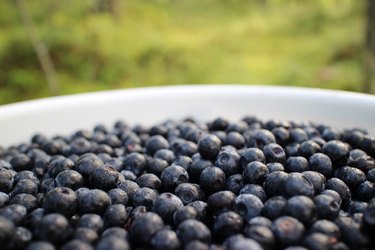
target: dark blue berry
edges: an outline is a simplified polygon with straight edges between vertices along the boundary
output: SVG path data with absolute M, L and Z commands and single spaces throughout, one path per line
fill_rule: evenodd
M 3 168 L 0 168 L 0 190 L 1 192 L 5 192 L 7 193 L 12 190 L 14 183 L 14 177 L 11 171 L 7 169 Z
M 276 139 L 276 142 L 281 145 L 284 146 L 287 144 L 290 138 L 290 135 L 288 130 L 282 127 L 277 127 L 273 129 L 272 128 L 272 133 L 273 133 Z
M 153 136 L 152 136 L 147 140 L 146 147 L 147 152 L 151 155 L 155 155 L 153 154 L 160 149 L 167 149 L 169 148 L 169 144 L 168 142 L 163 136 L 159 135 L 155 135 Z
M 231 236 L 239 233 L 242 231 L 244 224 L 242 217 L 238 214 L 234 212 L 230 211 L 226 212 L 224 212 L 219 215 L 218 216 L 214 221 L 213 227 L 213 231 L 214 237 L 218 239 L 220 241 L 222 241 Z
M 198 217 L 198 213 L 196 209 L 194 207 L 190 206 L 183 206 L 185 207 L 181 207 L 175 211 L 173 215 L 173 219 L 174 225 L 178 226 L 182 221 L 189 219 L 197 219 Z
M 274 247 L 275 243 L 275 237 L 270 227 L 261 225 L 249 225 L 245 228 L 244 233 L 244 235 L 248 238 L 249 238 L 255 241 L 261 245 L 264 249 L 271 249 Z
M 286 155 L 284 149 L 278 144 L 274 143 L 270 143 L 263 147 L 263 149 L 262 149 L 265 156 L 266 160 L 267 163 L 274 162 L 285 163 L 286 159 Z
M 228 190 L 234 192 L 232 193 L 238 194 L 244 185 L 244 179 L 242 175 L 240 174 L 235 174 L 230 176 L 227 179 L 227 188 Z
M 80 195 L 78 195 L 78 206 L 77 210 L 79 214 L 94 213 L 100 214 L 104 213 L 104 212 L 111 203 L 111 200 L 107 193 L 101 190 L 97 189 L 93 189 L 87 191 Z
M 235 206 L 235 211 L 241 215 L 246 220 L 248 220 L 252 218 L 260 215 L 264 206 L 263 202 L 256 196 L 251 194 L 241 194 L 235 199 L 235 203 L 234 208 Z
M 311 182 L 309 178 L 301 173 L 289 173 L 287 178 L 285 182 L 285 194 L 287 197 L 291 197 L 297 195 L 304 195 L 310 197 L 314 196 L 314 186 L 312 182 Z
M 18 204 L 24 206 L 27 210 L 29 212 L 37 208 L 39 204 L 38 199 L 34 196 L 30 194 L 29 194 L 21 193 L 23 194 L 18 194 L 12 198 L 11 199 L 9 202 L 9 204 Z
M 224 212 L 233 210 L 233 206 L 236 198 L 235 194 L 230 191 L 225 190 L 227 191 L 220 191 L 212 194 L 208 197 L 207 202 L 208 208 L 212 214 L 216 215 L 221 213 Z
M 276 171 L 284 171 L 284 167 L 283 164 L 276 162 L 271 162 L 273 163 L 269 163 L 266 165 L 269 171 L 269 173 L 272 173 Z
M 337 178 L 332 178 L 326 181 L 326 189 L 331 189 L 337 192 L 340 196 L 342 200 L 342 206 L 348 206 L 351 200 L 351 194 L 350 190 L 346 184 L 341 180 Z
M 272 226 L 272 230 L 277 241 L 280 245 L 285 246 L 290 246 L 299 243 L 300 241 L 303 237 L 305 233 L 305 228 L 303 224 L 296 219 L 292 217 L 288 216 L 281 216 L 274 221 Z
M 220 139 L 217 136 L 213 135 L 207 135 L 203 137 L 198 141 L 198 151 L 203 158 L 211 160 L 214 160 L 220 151 L 221 147 L 222 144 Z
M 92 245 L 95 244 L 99 237 L 96 231 L 92 229 L 83 227 L 78 227 L 74 232 L 72 237 L 73 239 L 77 239 L 88 243 Z
M 103 216 L 104 226 L 105 228 L 114 227 L 124 227 L 125 223 L 127 222 L 128 216 L 125 206 L 121 204 L 116 204 L 108 207 Z
M 119 188 L 114 188 L 109 191 L 108 194 L 111 200 L 111 204 L 121 204 L 126 205 L 128 202 L 129 198 L 127 193 L 123 190 Z
M 308 140 L 308 136 L 306 132 L 301 128 L 294 128 L 289 131 L 290 136 L 290 140 L 293 142 L 300 143 L 300 144 Z
M 288 178 L 288 174 L 282 171 L 277 171 L 268 175 L 264 183 L 264 188 L 268 197 L 270 197 L 280 195 L 284 195 L 285 184 Z
M 349 158 L 349 150 L 347 145 L 341 141 L 337 140 L 332 140 L 328 142 L 322 147 L 322 152 L 328 156 L 331 160 L 334 165 L 338 166 L 342 165 L 346 165 Z
M 135 217 L 130 230 L 130 234 L 134 244 L 141 246 L 147 246 L 156 232 L 163 228 L 164 224 L 163 221 L 159 215 L 151 212 L 147 212 L 147 213 Z
M 9 242 L 12 238 L 15 233 L 15 227 L 13 223 L 5 217 L 4 216 L 0 216 L 0 243 L 2 247 L 6 247 Z
M 321 152 L 321 146 L 315 142 L 311 140 L 307 140 L 309 141 L 304 141 L 304 142 L 300 144 L 299 150 L 299 154 L 304 157 L 308 159 L 308 158 L 317 153 Z
M 290 158 L 289 156 L 284 167 L 286 172 L 301 172 L 309 170 L 309 164 L 305 157 L 299 156 L 291 156 Z
M 207 193 L 212 193 L 223 190 L 225 188 L 226 184 L 226 179 L 225 174 L 220 168 L 216 167 L 208 167 L 203 170 L 200 176 L 200 185 L 203 190 Z
M 83 180 L 84 182 L 82 175 L 76 171 L 72 170 L 67 170 L 60 172 L 56 177 L 54 183 L 55 187 L 67 187 L 73 189 L 71 190 L 76 190 L 81 187 L 83 186 Z
M 60 214 L 53 213 L 45 216 L 39 221 L 37 222 L 34 233 L 37 239 L 49 241 L 55 243 L 61 243 L 63 242 L 70 237 L 71 231 L 71 229 L 68 221 L 64 216 Z
M 119 188 L 125 191 L 128 195 L 130 201 L 132 201 L 136 192 L 140 189 L 140 188 L 136 182 L 130 180 L 127 180 L 120 182 L 117 184 L 117 188 Z
M 317 209 L 317 213 L 319 218 L 322 219 L 328 219 L 332 220 L 336 218 L 339 214 L 340 209 L 340 205 L 338 201 L 336 201 L 333 197 L 323 194 L 321 194 L 314 197 L 314 202 Z
M 101 233 L 104 227 L 104 223 L 102 219 L 99 215 L 95 214 L 91 214 L 87 213 L 87 214 L 82 215 L 78 221 L 76 227 L 77 225 L 77 228 L 81 227 L 84 228 L 88 228 L 93 230 L 99 234 L 100 233 Z
M 301 196 L 295 196 L 289 199 L 288 200 L 286 205 L 284 209 L 285 214 L 293 217 L 297 219 L 306 225 L 310 225 L 311 224 L 315 221 L 317 220 L 317 214 L 316 207 L 312 199 L 306 196 L 299 195 Z
M 240 155 L 234 150 L 227 149 L 225 150 L 221 150 L 217 156 L 214 165 L 219 168 L 223 170 L 227 177 L 228 176 L 238 173 L 240 169 L 240 164 L 239 166 L 240 160 Z
M 364 182 L 360 184 L 356 191 L 356 195 L 358 199 L 368 202 L 369 201 L 374 197 L 375 197 L 375 189 L 373 183 L 369 181 L 364 181 Z
M 261 162 L 253 161 L 247 165 L 243 172 L 244 179 L 246 183 L 250 183 L 257 184 L 263 183 L 269 173 L 267 166 Z
M 156 175 L 148 173 L 144 173 L 146 174 L 143 174 L 136 179 L 136 183 L 142 188 L 142 187 L 146 187 L 151 188 L 156 190 L 160 190 L 162 183 L 161 185 L 161 181 Z
M 142 174 L 146 167 L 147 163 L 146 159 L 142 154 L 138 153 L 131 153 L 124 157 L 123 162 L 124 170 L 128 170 L 133 172 L 134 174 L 138 176 L 141 174 Z
M 248 148 L 241 154 L 240 163 L 243 169 L 246 168 L 246 167 L 250 162 L 257 161 L 264 163 L 265 163 L 265 156 L 262 150 L 261 150 L 257 148 Z
M 320 193 L 324 190 L 325 186 L 326 178 L 321 173 L 313 171 L 306 171 L 302 173 L 305 176 L 311 181 L 314 187 L 314 190 L 315 194 L 319 194 Z
M 236 149 L 240 149 L 244 147 L 245 145 L 245 141 L 244 137 L 238 132 L 236 131 L 232 131 L 228 133 L 225 141 L 225 145 L 230 145 L 236 148 Z
M 138 189 L 134 194 L 132 200 L 133 205 L 136 206 L 145 206 L 148 210 L 151 209 L 152 206 L 154 202 L 158 196 L 158 192 L 157 191 L 150 188 L 145 187 Z
M 176 230 L 176 232 L 180 240 L 183 244 L 187 244 L 189 242 L 196 240 L 198 240 L 205 243 L 209 243 L 211 240 L 211 233 L 207 226 L 201 222 L 193 219 L 188 219 L 179 224 Z
M 321 219 L 322 220 L 318 220 L 313 224 L 312 224 L 309 230 L 309 233 L 321 233 L 325 235 L 339 239 L 340 237 L 340 230 L 337 225 L 333 222 L 329 220 Z
M 167 191 L 171 191 L 175 189 L 179 184 L 188 182 L 189 180 L 189 176 L 187 171 L 183 168 L 179 166 L 173 165 L 164 169 L 162 173 L 160 178 L 163 189 Z
M 335 177 L 340 179 L 352 190 L 356 190 L 357 187 L 366 180 L 366 177 L 364 173 L 360 170 L 356 168 L 345 166 L 346 167 L 341 167 L 336 170 L 334 174 Z
M 177 235 L 173 230 L 167 229 L 162 229 L 155 233 L 155 234 L 152 238 L 150 244 L 151 249 L 156 250 L 176 250 L 180 249 L 181 245 L 180 240 L 179 240 Z
M 261 185 L 253 184 L 247 184 L 240 190 L 239 194 L 252 194 L 256 196 L 263 202 L 265 202 L 267 198 L 267 197 L 266 193 L 264 189 Z
M 18 172 L 20 171 L 27 170 L 31 170 L 33 167 L 31 159 L 25 154 L 18 154 L 14 156 L 13 156 L 9 163 L 11 164 L 13 169 Z
M 183 203 L 185 205 L 194 201 L 201 200 L 205 198 L 205 195 L 203 191 L 198 184 L 186 183 L 182 183 L 178 185 L 175 190 L 175 195 L 177 195 Z
M 273 220 L 281 216 L 284 212 L 284 208 L 285 208 L 287 204 L 287 200 L 281 196 L 274 196 L 266 201 L 264 204 L 264 206 L 262 212 L 263 216 L 267 217 L 268 219 Z
M 46 241 L 35 241 L 33 242 L 25 249 L 30 250 L 55 250 L 56 248 L 50 243 Z
M 163 193 L 158 196 L 155 200 L 152 206 L 152 211 L 158 214 L 162 218 L 165 223 L 171 224 L 173 221 L 173 215 L 176 210 L 184 206 L 182 202 L 178 197 L 171 193 Z
M 70 218 L 76 211 L 78 203 L 76 194 L 72 189 L 65 187 L 58 187 L 49 191 L 46 195 L 43 202 L 43 207 L 46 213 L 59 213 L 64 215 L 68 218 Z
M 270 143 L 276 143 L 276 139 L 274 135 L 268 130 L 263 129 L 260 129 L 252 131 L 246 140 L 247 147 L 254 147 L 262 149 L 264 146 Z

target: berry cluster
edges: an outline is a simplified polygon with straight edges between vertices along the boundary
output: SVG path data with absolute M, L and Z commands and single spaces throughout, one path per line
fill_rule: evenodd
M 0 147 L 0 248 L 38 250 L 69 249 L 126 250 L 130 249 L 183 250 L 310 249 L 375 249 L 375 139 L 360 129 L 338 131 L 328 126 L 274 121 L 263 122 L 253 117 L 246 117 L 234 123 L 220 117 L 205 124 L 190 118 L 179 121 L 168 121 L 149 127 L 139 125 L 132 127 L 123 122 L 117 122 L 111 130 L 99 124 L 92 131 L 80 130 L 69 136 L 56 136 L 50 139 L 40 134 L 33 136 L 30 144 L 22 144 L 4 149 Z

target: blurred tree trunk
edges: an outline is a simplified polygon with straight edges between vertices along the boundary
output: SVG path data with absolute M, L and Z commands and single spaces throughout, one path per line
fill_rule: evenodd
M 60 88 L 59 83 L 56 76 L 56 72 L 51 58 L 46 45 L 44 44 L 39 35 L 31 17 L 23 0 L 15 0 L 15 3 L 25 30 L 31 42 L 39 61 L 47 82 L 49 87 L 49 89 L 52 95 L 56 95 L 60 93 Z
M 364 60 L 365 79 L 364 84 L 364 92 L 371 93 L 375 93 L 375 0 L 368 0 L 368 6 L 366 34 L 366 40 Z

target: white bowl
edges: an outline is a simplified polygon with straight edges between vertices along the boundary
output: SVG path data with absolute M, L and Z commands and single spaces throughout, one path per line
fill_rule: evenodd
M 233 120 L 237 120 L 246 115 L 254 115 L 262 119 L 291 120 L 299 122 L 313 122 L 326 124 L 339 128 L 359 127 L 367 130 L 370 134 L 375 135 L 375 96 L 339 91 L 289 87 L 244 86 L 237 85 L 196 85 L 192 86 L 157 87 L 108 91 L 57 97 L 0 106 L 0 145 L 5 146 L 29 141 L 33 133 L 40 132 L 46 135 L 67 134 L 79 129 L 91 129 L 94 125 L 99 123 L 110 126 L 119 118 L 132 124 L 141 123 L 147 125 L 153 124 L 171 118 L 176 119 L 191 116 L 204 121 L 220 116 Z

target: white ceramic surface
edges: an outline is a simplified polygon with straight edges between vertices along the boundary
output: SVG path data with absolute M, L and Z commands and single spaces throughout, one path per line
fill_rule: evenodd
M 194 85 L 192 86 L 157 87 L 99 92 L 57 97 L 0 106 L 0 145 L 5 146 L 28 141 L 33 133 L 40 132 L 47 135 L 64 134 L 70 133 L 77 129 L 91 129 L 94 125 L 100 123 L 111 127 L 116 120 L 121 119 L 133 124 L 140 123 L 150 125 L 172 117 L 176 119 L 191 116 L 201 120 L 206 120 L 221 116 L 234 120 L 238 120 L 245 115 L 254 115 L 262 119 L 291 120 L 302 122 L 319 122 L 339 128 L 361 127 L 368 130 L 371 134 L 375 136 L 375 96 L 340 91 L 287 87 L 246 86 L 236 85 Z

